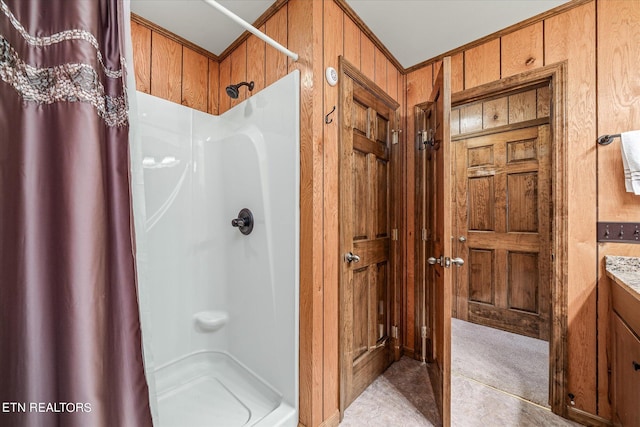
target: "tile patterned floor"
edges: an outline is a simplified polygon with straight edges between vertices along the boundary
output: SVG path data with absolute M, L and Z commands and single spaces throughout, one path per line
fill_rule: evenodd
M 436 426 L 440 424 L 432 391 L 429 384 L 426 365 L 409 358 L 404 358 L 394 364 L 359 396 L 346 411 L 341 427 L 387 427 L 394 426 L 411 427 Z M 452 375 L 452 427 L 484 427 L 491 426 L 514 427 L 549 427 L 580 426 L 554 414 L 547 409 L 460 375 Z

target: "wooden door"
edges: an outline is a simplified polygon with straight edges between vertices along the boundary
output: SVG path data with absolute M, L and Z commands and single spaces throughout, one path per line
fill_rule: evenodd
M 549 124 L 466 139 L 455 142 L 456 215 L 457 219 L 456 242 L 459 254 L 467 261 L 457 276 L 455 310 L 458 318 L 528 336 L 548 340 L 550 332 L 550 303 L 551 219 L 550 142 Z
M 419 232 L 416 256 L 417 264 L 416 279 L 418 283 L 418 319 L 424 326 L 420 332 L 425 334 L 424 342 L 420 344 L 426 360 L 432 364 L 429 372 L 435 396 L 438 403 L 443 425 L 450 426 L 451 374 L 450 364 L 451 338 L 451 304 L 453 268 L 457 268 L 453 261 L 454 257 L 451 237 L 452 233 L 452 202 L 450 120 L 451 101 L 450 86 L 451 58 L 445 57 L 434 86 L 429 101 L 416 107 L 416 122 L 418 126 L 416 165 L 417 178 L 416 222 Z
M 391 333 L 392 305 L 392 290 L 391 224 L 392 210 L 397 204 L 393 202 L 391 157 L 392 131 L 395 127 L 397 104 L 354 68 L 345 61 L 341 61 L 340 96 L 340 185 L 340 251 L 341 255 L 340 306 L 340 349 L 341 371 L 340 392 L 341 412 L 376 378 L 393 362 Z

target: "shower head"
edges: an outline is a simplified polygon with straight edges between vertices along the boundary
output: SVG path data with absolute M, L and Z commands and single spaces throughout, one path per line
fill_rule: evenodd
M 250 83 L 244 82 L 239 83 L 234 85 L 230 85 L 226 87 L 226 91 L 227 95 L 233 99 L 237 99 L 239 95 L 239 87 L 244 86 L 248 86 L 249 91 L 252 91 L 254 87 L 254 83 L 252 80 Z

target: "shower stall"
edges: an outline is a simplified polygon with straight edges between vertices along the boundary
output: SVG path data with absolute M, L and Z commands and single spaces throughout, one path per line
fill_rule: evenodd
M 295 71 L 220 116 L 213 116 L 141 93 L 137 97 L 139 121 L 137 132 L 142 148 L 138 167 L 133 156 L 134 168 L 141 167 L 144 181 L 144 202 L 139 204 L 145 219 L 144 231 L 138 230 L 141 312 L 146 365 L 155 425 L 162 427 L 185 426 L 298 426 L 299 178 L 299 72 Z

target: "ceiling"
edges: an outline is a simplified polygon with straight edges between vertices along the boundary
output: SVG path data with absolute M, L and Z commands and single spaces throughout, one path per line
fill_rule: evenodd
M 395 57 L 405 69 L 414 65 L 565 3 L 570 0 L 353 0 L 345 0 Z M 244 32 L 243 28 L 201 0 L 131 0 L 131 11 L 213 53 L 219 55 Z M 273 4 L 275 0 L 219 0 L 217 2 L 252 24 Z

